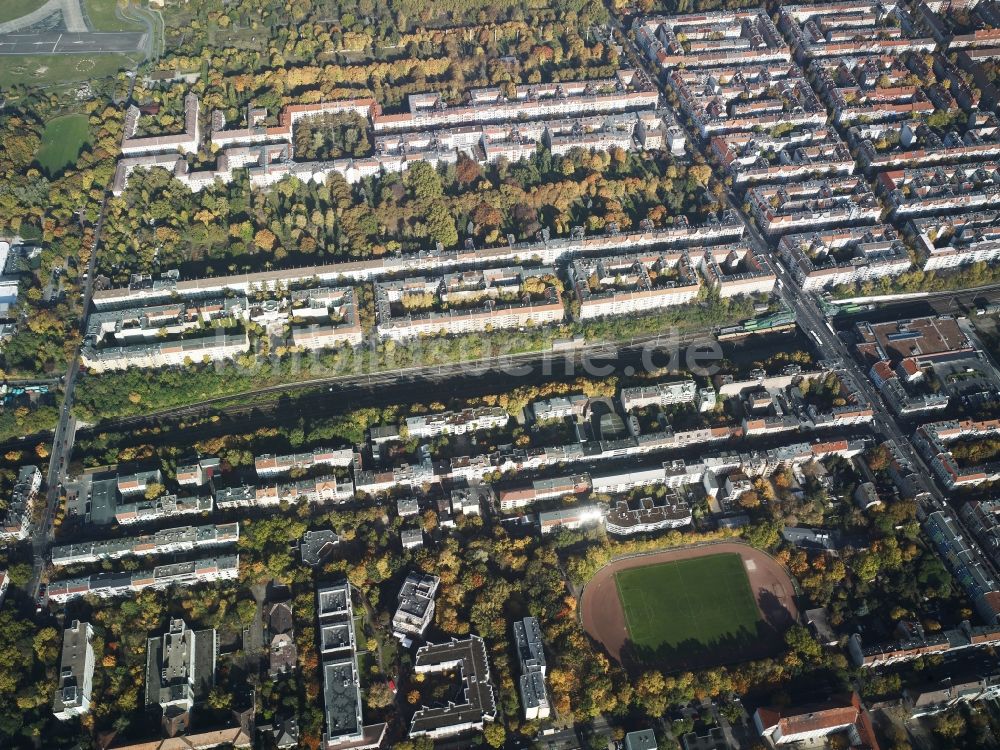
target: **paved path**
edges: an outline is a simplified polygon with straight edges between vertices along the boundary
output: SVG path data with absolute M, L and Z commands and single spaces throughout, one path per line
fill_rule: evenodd
M 48 0 L 38 9 L 18 18 L 0 24 L 0 34 L 10 34 L 32 26 L 39 23 L 60 10 L 67 31 L 73 33 L 85 33 L 90 31 L 84 19 L 79 0 Z

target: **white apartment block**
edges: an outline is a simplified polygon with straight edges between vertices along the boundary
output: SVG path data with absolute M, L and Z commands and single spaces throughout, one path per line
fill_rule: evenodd
M 920 250 L 926 258 L 923 269 L 927 271 L 946 270 L 977 262 L 992 263 L 1000 258 L 1000 233 L 994 223 L 1000 215 L 999 211 L 983 211 L 960 214 L 952 217 L 936 217 L 914 220 L 910 225 Z
M 629 388 L 623 388 L 620 393 L 620 399 L 622 407 L 625 412 L 652 405 L 670 405 L 694 402 L 697 391 L 696 383 L 692 380 L 674 382 Z
M 405 418 L 405 426 L 411 438 L 430 438 L 446 434 L 461 434 L 483 430 L 499 429 L 505 427 L 510 420 L 510 416 L 504 409 L 497 407 L 477 407 L 455 412 L 448 411 Z
M 527 617 L 514 622 L 513 629 L 516 649 L 518 653 L 520 668 L 519 689 L 525 719 L 529 721 L 548 717 L 551 713 L 551 708 L 544 682 L 546 671 L 546 662 L 542 640 L 542 634 L 538 620 L 533 617 Z
M 84 577 L 51 582 L 49 586 L 49 599 L 61 604 L 82 596 L 92 595 L 103 598 L 122 596 L 138 592 L 147 588 L 164 589 L 174 585 L 186 586 L 221 580 L 232 580 L 238 577 L 239 555 L 233 555 L 158 566 L 150 571 L 103 573 Z
M 53 714 L 61 722 L 88 713 L 91 706 L 95 657 L 92 642 L 94 631 L 89 623 L 73 620 L 64 633 L 58 686 L 53 701 Z
M 262 478 L 283 475 L 295 470 L 310 469 L 317 466 L 329 466 L 343 468 L 347 468 L 352 465 L 356 454 L 353 448 L 336 449 L 318 448 L 308 452 L 277 456 L 273 454 L 263 454 L 255 458 L 255 469 L 258 476 Z
M 170 554 L 208 547 L 237 543 L 239 536 L 239 523 L 232 523 L 194 527 L 190 526 L 165 529 L 146 535 L 100 541 L 82 542 L 51 548 L 52 565 L 61 566 L 134 556 Z
M 435 609 L 434 599 L 441 579 L 436 576 L 412 572 L 407 577 L 398 595 L 398 605 L 392 619 L 393 632 L 404 635 L 422 636 L 433 620 Z
M 149 343 L 101 348 L 84 346 L 81 352 L 82 363 L 91 372 L 98 373 L 126 369 L 130 367 L 151 368 L 178 366 L 193 363 L 230 359 L 251 349 L 248 333 L 228 334 L 222 329 L 216 329 L 216 333 L 208 336 L 161 343 Z

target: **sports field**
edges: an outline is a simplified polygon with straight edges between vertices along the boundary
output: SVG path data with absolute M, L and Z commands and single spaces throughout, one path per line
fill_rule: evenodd
M 653 656 L 681 648 L 687 655 L 712 649 L 728 649 L 737 643 L 756 637 L 761 619 L 741 556 L 732 552 L 621 570 L 615 574 L 616 585 L 624 613 L 630 640 L 638 652 Z

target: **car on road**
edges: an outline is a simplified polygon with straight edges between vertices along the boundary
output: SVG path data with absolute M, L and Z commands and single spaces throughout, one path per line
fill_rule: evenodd
M 39 584 L 38 593 L 36 599 L 36 614 L 41 613 L 47 602 L 47 586 L 44 582 Z

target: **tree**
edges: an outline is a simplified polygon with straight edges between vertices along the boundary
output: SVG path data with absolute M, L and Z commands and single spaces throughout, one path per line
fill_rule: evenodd
M 487 743 L 490 747 L 497 748 L 503 747 L 506 739 L 506 734 L 503 725 L 495 722 L 487 724 L 484 728 L 484 736 Z
M 377 681 L 370 686 L 366 697 L 366 701 L 369 706 L 374 709 L 384 708 L 392 704 L 394 699 L 394 695 L 388 683 L 383 681 Z

